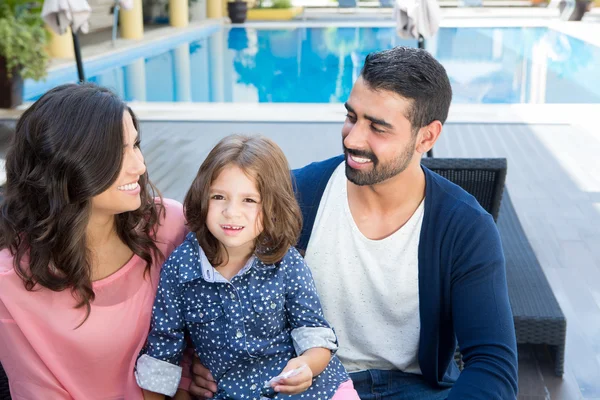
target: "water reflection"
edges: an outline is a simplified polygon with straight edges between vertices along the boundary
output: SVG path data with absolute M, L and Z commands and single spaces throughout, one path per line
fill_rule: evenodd
M 181 45 L 160 55 L 96 73 L 90 80 L 114 89 L 127 100 L 175 102 L 179 101 L 210 102 L 311 102 L 324 103 L 345 101 L 368 53 L 401 45 L 416 46 L 416 41 L 399 39 L 392 28 L 369 28 L 325 27 L 321 28 L 274 29 L 226 28 L 198 41 Z M 426 47 L 446 68 L 453 86 L 455 103 L 588 103 L 600 101 L 600 49 L 560 33 L 542 28 L 442 28 L 435 37 L 426 42 Z
M 447 69 L 454 91 L 454 103 L 525 103 L 600 102 L 600 80 L 594 78 L 600 73 L 600 53 L 599 49 L 560 33 L 544 29 L 519 28 L 507 29 L 446 28 L 426 43 L 426 47 Z M 346 100 L 352 85 L 359 73 L 367 54 L 375 50 L 390 48 L 397 45 L 416 46 L 415 41 L 398 39 L 392 28 L 339 28 L 331 27 L 273 31 L 247 29 L 244 34 L 247 39 L 247 47 L 235 49 L 234 67 L 238 77 L 237 84 L 254 88 L 260 102 L 342 102 Z M 233 29 L 229 34 L 242 35 L 243 29 Z M 248 100 L 241 98 L 233 101 Z

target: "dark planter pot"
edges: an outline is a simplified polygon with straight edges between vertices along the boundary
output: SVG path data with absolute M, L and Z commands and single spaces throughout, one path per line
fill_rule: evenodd
M 8 72 L 6 66 L 6 60 L 2 57 L 0 57 L 0 108 L 14 108 L 23 103 L 23 81 L 18 71 L 13 71 L 12 78 L 8 79 Z
M 232 23 L 244 23 L 247 17 L 248 6 L 246 1 L 233 1 L 227 3 L 228 13 Z

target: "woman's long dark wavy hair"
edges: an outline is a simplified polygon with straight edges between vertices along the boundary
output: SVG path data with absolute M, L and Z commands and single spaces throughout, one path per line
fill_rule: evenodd
M 92 285 L 90 254 L 86 241 L 86 231 L 91 211 L 92 198 L 108 189 L 117 179 L 122 166 L 124 133 L 123 122 L 124 113 L 129 111 L 137 130 L 139 125 L 133 113 L 121 99 L 109 90 L 92 84 L 68 84 L 56 87 L 45 94 L 23 113 L 17 124 L 15 134 L 6 158 L 6 178 L 5 197 L 0 209 L 0 249 L 8 248 L 14 257 L 14 268 L 23 281 L 26 289 L 32 292 L 38 285 L 54 291 L 70 289 L 78 302 L 76 308 L 86 307 L 86 320 L 95 296 Z M 115 215 L 116 229 L 120 238 L 133 252 L 146 261 L 148 271 L 154 257 L 163 257 L 154 242 L 159 218 L 165 207 L 154 199 L 156 191 L 145 172 L 140 178 L 142 206 L 137 210 Z

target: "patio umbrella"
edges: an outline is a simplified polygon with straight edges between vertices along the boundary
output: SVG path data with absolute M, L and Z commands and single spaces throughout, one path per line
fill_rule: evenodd
M 91 14 L 91 8 L 86 0 L 45 0 L 42 9 L 42 17 L 51 29 L 60 35 L 64 34 L 70 25 L 72 34 L 79 81 L 84 82 L 85 78 L 81 56 L 81 52 L 78 37 L 78 32 L 87 33 L 89 28 L 88 22 Z
M 394 18 L 396 22 L 396 29 L 399 36 L 406 39 L 418 39 L 418 48 L 424 48 L 424 40 L 431 37 L 437 33 L 440 23 L 440 9 L 436 0 L 396 0 L 394 7 Z

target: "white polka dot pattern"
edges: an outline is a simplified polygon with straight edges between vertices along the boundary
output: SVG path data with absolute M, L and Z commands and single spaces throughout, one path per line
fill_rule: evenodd
M 291 334 L 295 351 L 299 356 L 307 350 L 311 348 L 326 348 L 332 351 L 333 355 L 338 348 L 336 338 L 336 337 L 332 329 L 323 327 L 299 327 L 292 330 Z
M 251 259 L 246 267 L 229 281 L 222 278 L 216 269 L 206 266 L 207 260 L 199 246 L 194 233 L 190 233 L 182 245 L 173 252 L 163 267 L 153 310 L 151 331 L 142 353 L 155 359 L 178 365 L 185 345 L 184 335 L 188 332 L 198 355 L 219 384 L 214 399 L 259 399 L 262 385 L 282 371 L 289 359 L 297 356 L 295 346 L 301 353 L 312 347 L 337 348 L 337 339 L 324 317 L 311 273 L 300 254 L 293 247 L 277 265 L 266 265 L 256 258 Z M 313 385 L 304 392 L 294 396 L 277 396 L 294 399 L 330 399 L 341 383 L 350 378 L 335 354 L 326 369 L 313 380 Z
M 174 396 L 177 390 L 181 378 L 182 368 L 176 365 L 171 364 L 167 362 L 156 359 L 144 354 L 137 361 L 135 375 L 137 383 L 140 387 L 153 392 L 160 393 L 169 396 Z

